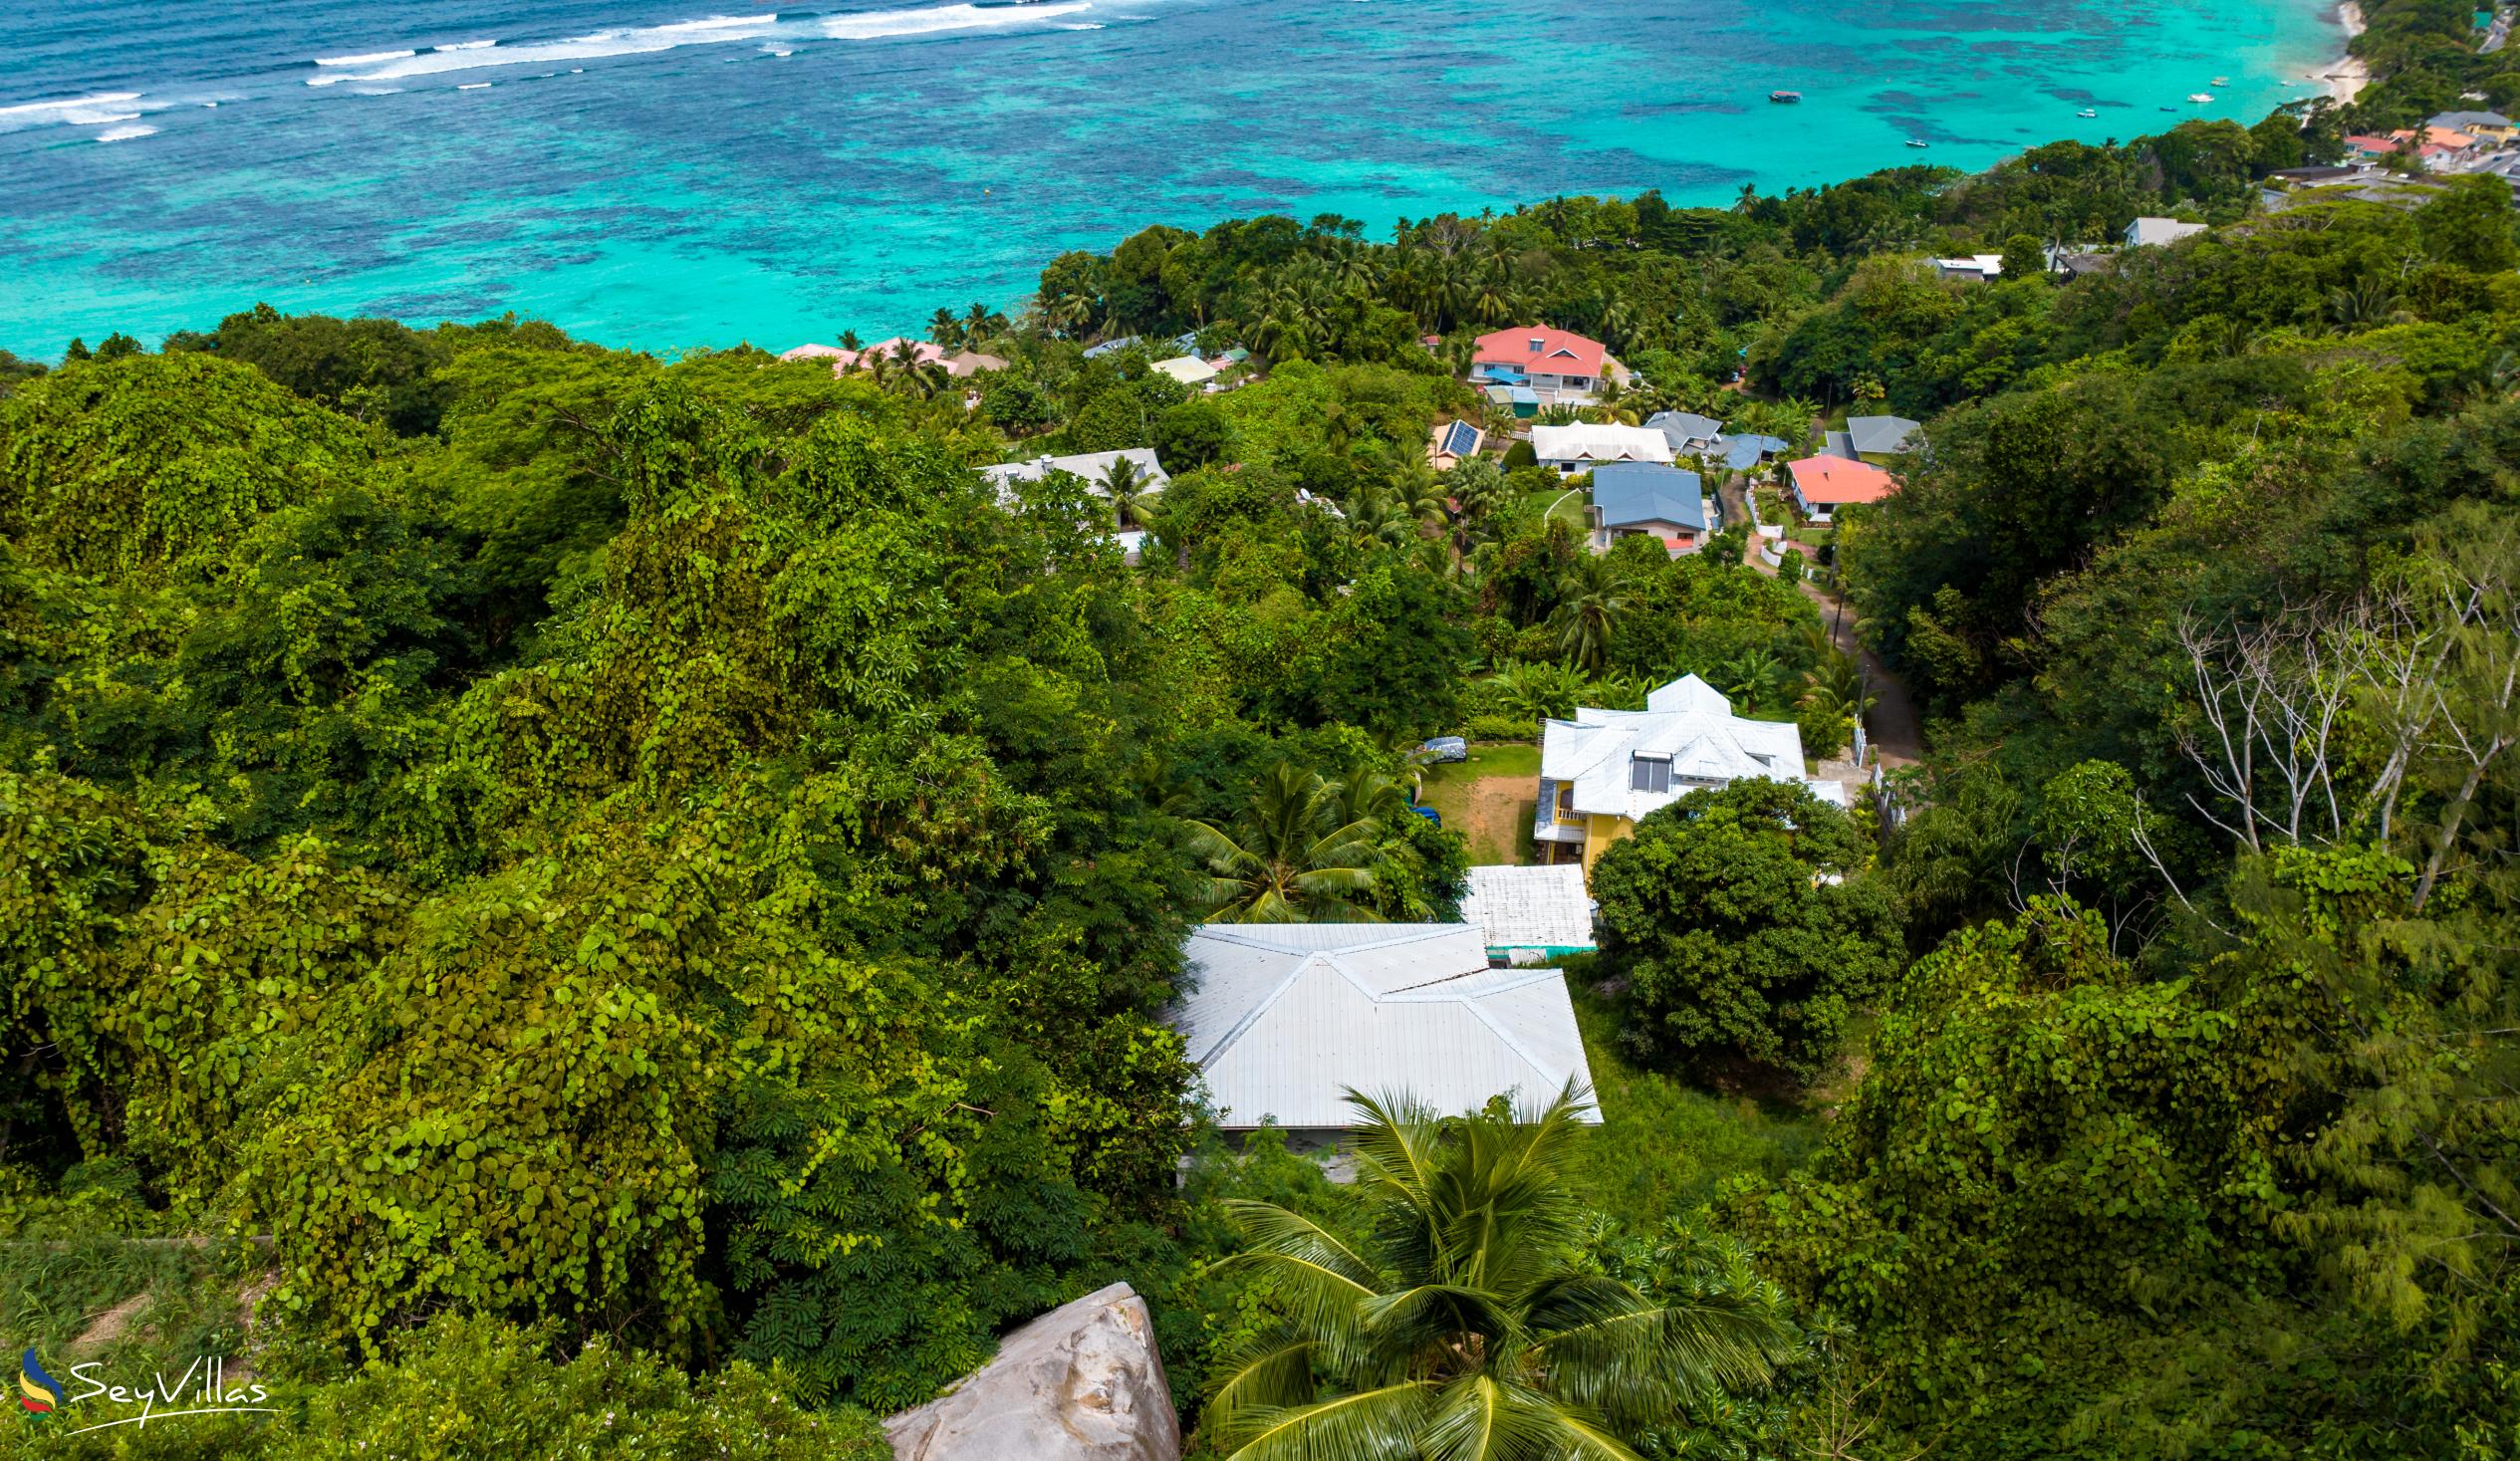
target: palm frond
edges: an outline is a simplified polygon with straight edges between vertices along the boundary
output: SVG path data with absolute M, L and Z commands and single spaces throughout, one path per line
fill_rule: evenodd
M 1562 1416 L 1549 1398 L 1529 1389 L 1504 1383 L 1490 1374 L 1467 1375 L 1445 1387 L 1421 1442 L 1427 1461 L 1552 1461 L 1562 1453 Z
M 1256 1249 L 1299 1257 L 1318 1264 L 1369 1290 L 1383 1281 L 1380 1275 L 1346 1243 L 1311 1219 L 1277 1204 L 1245 1199 L 1230 1199 L 1223 1204 L 1229 1217 Z
M 1229 1454 L 1234 1461 L 1416 1461 L 1419 1441 L 1434 1388 L 1431 1381 L 1409 1380 L 1308 1405 L 1268 1411 L 1254 1409 L 1234 1430 L 1225 1433 L 1228 1443 L 1240 1442 Z
M 1221 1431 L 1231 1431 L 1243 1415 L 1262 1410 L 1279 1411 L 1309 1403 L 1316 1394 L 1313 1362 L 1318 1346 L 1312 1339 L 1279 1334 L 1268 1336 L 1233 1353 L 1226 1361 L 1227 1378 L 1213 1389 L 1204 1412 L 1205 1423 Z

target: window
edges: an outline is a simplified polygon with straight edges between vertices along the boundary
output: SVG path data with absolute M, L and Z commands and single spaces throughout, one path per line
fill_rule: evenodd
M 1670 786 L 1671 762 L 1668 756 L 1636 755 L 1632 760 L 1632 790 L 1659 793 L 1667 792 Z

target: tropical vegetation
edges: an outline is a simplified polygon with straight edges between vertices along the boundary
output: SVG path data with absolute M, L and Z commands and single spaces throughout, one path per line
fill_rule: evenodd
M 0 1317 L 47 1352 L 191 1359 L 243 1350 L 286 1402 L 272 1419 L 91 1441 L 31 1422 L 0 1444 L 52 1454 L 620 1454 L 607 1415 L 658 1454 L 841 1454 L 977 1363 L 1024 1318 L 1123 1278 L 1142 1292 L 1194 1448 L 1392 1454 L 2489 1457 L 2520 1447 L 2520 1022 L 2513 837 L 2520 832 L 2520 238 L 2499 180 L 2416 180 L 2394 202 L 2283 189 L 2273 173 L 2474 94 L 2509 105 L 2512 61 L 2467 46 L 2464 10 L 2378 0 L 2366 98 L 2104 145 L 2049 143 L 1974 176 L 1923 166 L 1717 206 L 1570 196 L 1478 218 L 1231 220 L 1051 260 L 1029 307 L 940 311 L 930 340 L 1006 362 L 947 388 L 912 357 L 844 373 L 740 346 L 659 362 L 514 318 L 428 328 L 248 309 L 203 330 L 0 365 Z M 1749 715 L 1796 722 L 1815 774 L 1892 685 L 1923 713 L 1922 753 L 1838 810 L 1776 781 L 1683 798 L 1599 860 L 1602 949 L 1568 971 L 1604 1109 L 1429 1111 L 1384 1099 L 1345 1185 L 1275 1132 L 1221 1142 L 1168 1010 L 1194 920 L 1454 917 L 1467 849 L 1416 811 L 1414 748 L 1436 734 L 1531 746 L 1543 721 L 1699 674 Z M 1737 519 L 1689 556 L 1635 538 L 1595 553 L 1563 483 L 1460 376 L 1479 331 L 1537 320 L 1601 337 L 1634 371 L 1591 415 L 1691 408 L 1788 441 L 1857 409 L 1923 420 L 1896 493 L 1762 573 Z M 2073 275 L 1944 280 L 1925 256 L 2107 241 L 2140 213 L 2214 225 Z M 1169 476 L 998 487 L 986 465 L 1152 446 Z M 1235 389 L 1194 396 L 1121 336 L 1251 350 Z M 1428 433 L 1452 417 L 1489 427 L 1496 448 L 1437 475 Z M 1724 500 L 1775 489 L 1708 467 Z

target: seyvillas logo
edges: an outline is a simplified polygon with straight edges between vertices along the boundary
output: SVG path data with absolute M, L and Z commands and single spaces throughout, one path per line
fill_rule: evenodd
M 31 1347 L 22 1356 L 19 1404 L 32 1415 L 59 1415 L 62 1420 L 89 1420 L 65 1433 L 75 1434 L 126 1425 L 139 1425 L 186 1416 L 243 1413 L 272 1413 L 276 1408 L 264 1404 L 269 1392 L 261 1384 L 228 1385 L 223 1358 L 198 1359 L 179 1373 L 151 1372 L 142 1385 L 114 1384 L 98 1377 L 102 1361 L 70 1366 L 68 1374 L 76 1389 L 68 1389 L 48 1372 Z
M 63 1403 L 63 1388 L 47 1371 L 31 1347 L 22 1356 L 19 1402 L 24 1410 L 33 1414 L 50 1414 Z

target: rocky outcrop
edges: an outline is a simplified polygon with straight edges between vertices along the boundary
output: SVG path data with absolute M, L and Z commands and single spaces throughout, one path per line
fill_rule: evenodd
M 1005 1338 L 995 1360 L 965 1378 L 939 1399 L 889 1418 L 884 1425 L 898 1461 L 1178 1461 L 1182 1447 L 1178 1425 L 1146 1306 L 1127 1284 L 1117 1284 L 1039 1317 Z

